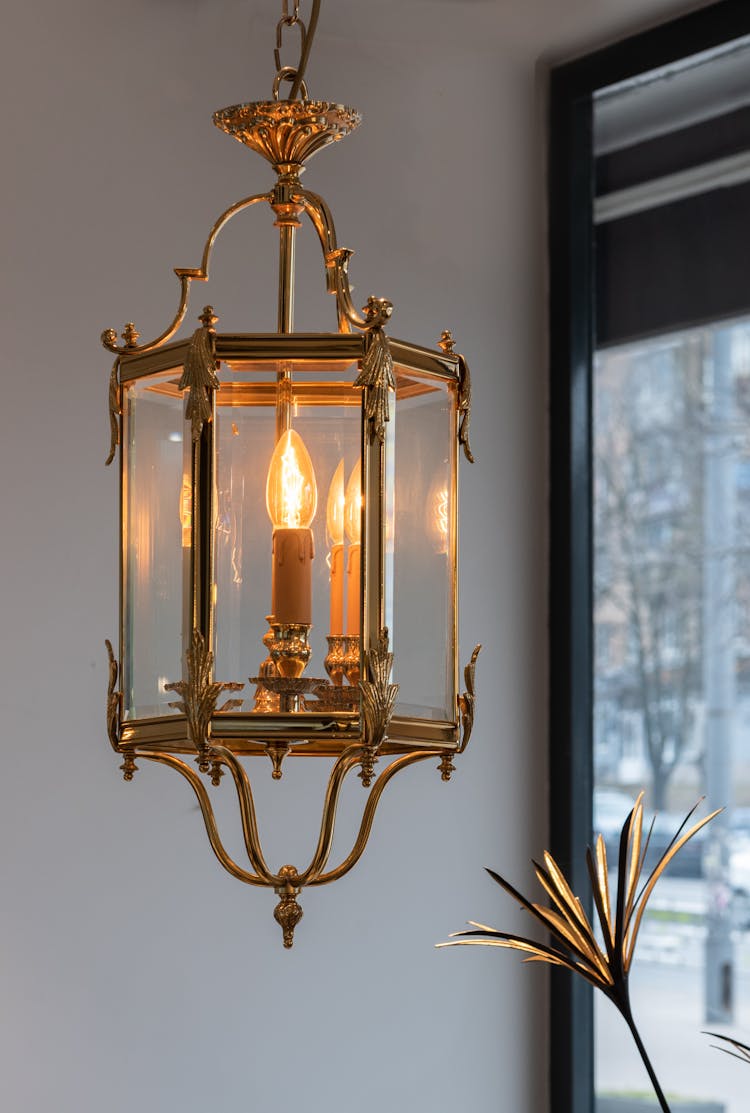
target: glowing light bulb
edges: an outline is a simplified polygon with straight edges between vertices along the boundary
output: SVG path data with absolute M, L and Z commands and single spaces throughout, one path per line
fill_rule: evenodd
M 344 477 L 344 460 L 341 459 L 335 471 L 329 488 L 326 512 L 326 522 L 330 543 L 329 563 L 330 573 L 330 617 L 329 631 L 332 636 L 339 636 L 343 634 L 345 593 L 344 540 L 345 494 Z
M 182 548 L 189 548 L 191 544 L 192 506 L 192 484 L 189 476 L 184 476 L 180 496 L 180 503 L 179 514 L 182 530 Z
M 440 554 L 447 554 L 450 523 L 450 502 L 448 488 L 444 485 L 437 485 L 432 488 L 428 505 L 429 509 L 429 525 L 436 544 L 436 552 Z
M 358 461 L 350 476 L 346 488 L 344 510 L 344 526 L 347 538 L 351 545 L 360 544 L 361 534 L 362 486 L 361 473 L 361 461 Z
M 310 528 L 317 508 L 317 487 L 312 462 L 302 439 L 296 431 L 288 429 L 279 440 L 270 461 L 266 489 L 266 506 L 274 528 Z
M 339 545 L 344 542 L 345 491 L 344 482 L 344 460 L 341 459 L 335 471 L 329 487 L 326 510 L 326 524 L 331 546 Z
M 347 565 L 347 603 L 346 634 L 350 636 L 360 635 L 361 579 L 361 537 L 362 487 L 361 461 L 358 461 L 350 476 L 345 493 L 344 526 L 349 545 Z

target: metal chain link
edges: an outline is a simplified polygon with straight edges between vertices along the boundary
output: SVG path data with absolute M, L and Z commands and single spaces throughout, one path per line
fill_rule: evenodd
M 274 59 L 276 67 L 276 74 L 274 84 L 274 98 L 277 99 L 280 82 L 286 80 L 292 84 L 290 100 L 302 91 L 303 99 L 307 99 L 307 91 L 303 80 L 320 6 L 320 0 L 313 0 L 313 7 L 308 30 L 299 13 L 300 0 L 292 0 L 292 9 L 290 13 L 290 0 L 282 0 L 282 14 L 276 29 L 276 45 L 274 51 Z M 284 28 L 298 27 L 301 37 L 299 62 L 296 67 L 282 65 L 281 56 Z

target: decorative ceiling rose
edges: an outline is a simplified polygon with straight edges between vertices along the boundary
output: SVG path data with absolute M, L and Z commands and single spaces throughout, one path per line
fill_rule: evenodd
M 271 190 L 243 199 L 221 214 L 208 235 L 199 267 L 175 269 L 181 291 L 175 316 L 158 338 L 142 342 L 134 323 L 102 333 L 103 346 L 115 355 L 109 387 L 110 464 L 120 448 L 121 567 L 119 660 L 108 641 L 107 733 L 127 782 L 149 761 L 179 772 L 195 793 L 215 856 L 234 878 L 274 890 L 285 947 L 292 947 L 302 889 L 341 878 L 364 852 L 381 794 L 393 776 L 408 765 L 435 759 L 443 780 L 448 780 L 473 728 L 476 649 L 465 672 L 467 691 L 459 693 L 457 633 L 457 467 L 460 448 L 471 459 L 468 438 L 471 394 L 468 368 L 447 330 L 434 350 L 387 336 L 393 306 L 386 298 L 370 297 L 360 313 L 353 304 L 348 274 L 351 250 L 339 246 L 328 204 L 299 184 L 306 159 L 356 129 L 360 115 L 350 108 L 309 98 L 303 77 L 321 0 L 314 0 L 308 31 L 285 1 L 277 32 L 277 68 L 272 101 L 237 105 L 214 114 L 216 125 L 269 160 L 278 176 Z M 257 204 L 269 205 L 280 234 L 277 332 L 223 333 L 215 307 L 205 306 L 191 337 L 178 340 L 194 282 L 206 282 L 215 241 L 234 216 Z M 263 757 L 274 782 L 282 782 L 285 761 L 302 755 L 332 762 L 319 833 L 306 866 L 267 864 L 263 853 L 248 766 Z M 327 289 L 336 301 L 336 331 L 294 333 L 295 239 L 306 216 L 321 243 Z M 353 848 L 335 865 L 329 864 L 341 786 L 354 769 L 368 793 Z M 223 845 L 209 789 L 236 793 L 248 863 L 236 862 Z M 299 29 L 303 48 L 297 68 L 281 67 L 278 55 L 284 28 Z M 283 80 L 292 84 L 289 100 L 277 99 Z

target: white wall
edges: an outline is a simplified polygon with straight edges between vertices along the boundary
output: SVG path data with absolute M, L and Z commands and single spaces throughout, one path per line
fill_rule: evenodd
M 364 0 L 326 4 L 309 75 L 312 93 L 359 106 L 366 121 L 356 136 L 312 162 L 305 181 L 332 203 L 342 242 L 358 250 L 351 269 L 360 295 L 383 292 L 395 302 L 393 334 L 431 344 L 450 326 L 473 366 L 476 402 L 472 434 L 478 464 L 463 467 L 462 656 L 480 639 L 479 710 L 474 739 L 450 787 L 425 766 L 404 774 L 385 796 L 366 858 L 346 880 L 307 895 L 295 949 L 281 950 L 271 894 L 244 889 L 214 862 L 186 785 L 156 767 L 123 785 L 104 732 L 105 638 L 115 633 L 115 473 L 105 470 L 108 358 L 98 344 L 99 331 L 134 318 L 144 336 L 155 335 L 172 314 L 177 288 L 170 267 L 196 265 L 208 225 L 227 203 L 271 182 L 264 164 L 210 126 L 212 109 L 269 93 L 277 4 L 267 0 L 31 0 L 4 12 L 0 50 L 4 136 L 1 181 L 4 268 L 0 441 L 2 546 L 0 711 L 4 760 L 0 796 L 3 897 L 0 919 L 0 1106 L 9 1113 L 170 1113 L 322 1110 L 538 1113 L 546 1107 L 545 976 L 496 951 L 436 952 L 431 945 L 470 917 L 520 927 L 522 917 L 482 874 L 486 863 L 528 883 L 527 859 L 545 842 L 546 433 L 542 55 L 562 58 L 688 6 L 661 0 Z M 271 223 L 255 211 L 216 250 L 212 301 L 235 327 L 273 329 L 275 296 L 264 287 L 273 250 Z M 281 853 L 301 861 L 312 838 L 301 803 L 276 841 Z M 318 309 L 332 322 L 332 306 L 321 293 L 299 310 L 299 326 L 320 327 Z M 302 267 L 322 289 L 315 243 Z M 301 801 L 303 770 L 291 768 L 287 792 Z

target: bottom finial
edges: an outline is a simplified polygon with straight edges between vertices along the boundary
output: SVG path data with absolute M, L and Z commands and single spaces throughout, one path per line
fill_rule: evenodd
M 133 780 L 134 774 L 138 769 L 134 756 L 130 753 L 125 753 L 123 762 L 119 768 L 123 773 L 123 777 L 126 782 L 130 782 Z
M 289 950 L 293 945 L 295 928 L 303 916 L 303 911 L 296 899 L 299 891 L 296 885 L 298 874 L 296 868 L 286 864 L 279 872 L 280 885 L 275 889 L 280 898 L 278 905 L 274 910 L 274 917 L 283 930 L 283 946 Z

